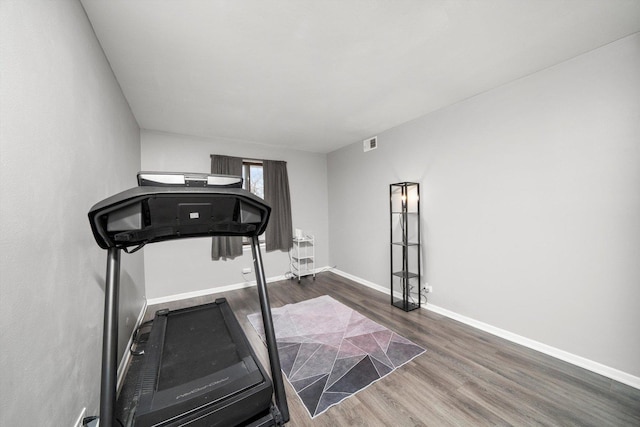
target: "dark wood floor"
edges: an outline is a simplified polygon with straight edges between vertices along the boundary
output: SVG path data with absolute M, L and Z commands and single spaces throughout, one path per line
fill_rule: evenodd
M 290 426 L 471 426 L 498 425 L 529 426 L 534 425 L 561 426 L 640 426 L 640 391 L 578 367 L 502 339 L 426 310 L 417 310 L 407 313 L 391 306 L 387 296 L 327 271 L 318 275 L 315 281 L 306 276 L 301 283 L 289 280 L 268 284 L 272 308 L 324 295 L 328 295 L 368 317 L 426 348 L 427 352 L 389 375 L 312 420 L 289 385 L 285 383 L 291 416 Z M 247 314 L 260 311 L 256 288 L 248 288 L 195 299 L 161 305 L 171 309 L 208 302 L 222 296 L 226 297 L 263 363 L 267 364 L 266 349 L 247 320 Z M 148 314 L 160 307 L 149 307 Z

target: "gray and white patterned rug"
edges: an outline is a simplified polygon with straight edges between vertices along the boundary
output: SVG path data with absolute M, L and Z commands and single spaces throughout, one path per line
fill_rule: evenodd
M 312 418 L 382 378 L 426 351 L 421 347 L 371 320 L 327 295 L 273 309 L 272 313 L 282 370 L 286 377 L 297 393 Z M 248 319 L 264 341 L 264 330 L 260 313 L 248 314 Z

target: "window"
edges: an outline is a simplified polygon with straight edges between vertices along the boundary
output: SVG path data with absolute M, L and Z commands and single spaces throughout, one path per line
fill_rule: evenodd
M 256 160 L 243 160 L 242 165 L 243 188 L 249 191 L 264 200 L 264 190 L 263 167 L 262 161 Z M 245 236 L 242 240 L 243 245 L 250 245 L 250 240 Z M 259 242 L 264 244 L 265 240 L 265 233 L 259 236 Z
M 262 198 L 271 206 L 271 216 L 264 235 L 259 237 L 261 242 L 266 242 L 266 251 L 288 251 L 292 245 L 292 231 L 291 208 L 289 185 L 286 162 L 278 160 L 258 160 L 211 154 L 211 173 L 216 174 L 242 175 L 244 183 L 244 188 Z M 231 259 L 242 254 L 242 238 L 231 236 L 214 236 L 212 240 L 212 260 Z
M 264 188 L 263 169 L 263 165 L 261 161 L 249 160 L 243 160 L 242 169 L 243 167 L 243 188 L 249 191 L 259 197 L 264 199 Z

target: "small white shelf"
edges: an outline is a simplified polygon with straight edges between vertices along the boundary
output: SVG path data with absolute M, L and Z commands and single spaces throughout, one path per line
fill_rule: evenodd
M 291 252 L 291 268 L 292 278 L 297 278 L 299 284 L 302 277 L 312 275 L 315 281 L 315 245 L 314 236 L 304 236 L 300 238 L 293 238 L 293 244 Z

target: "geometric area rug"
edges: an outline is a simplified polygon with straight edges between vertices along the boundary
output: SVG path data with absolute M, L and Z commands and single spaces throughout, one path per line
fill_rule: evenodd
M 282 371 L 313 419 L 328 409 L 389 374 L 399 367 L 425 352 L 423 348 L 380 325 L 327 295 L 273 309 L 272 314 Z M 248 314 L 248 319 L 264 341 L 264 330 L 260 313 Z

